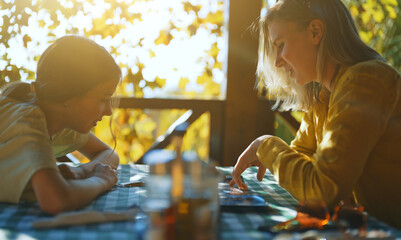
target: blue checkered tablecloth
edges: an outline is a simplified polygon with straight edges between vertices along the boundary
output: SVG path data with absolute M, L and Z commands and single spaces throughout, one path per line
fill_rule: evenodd
M 55 228 L 38 230 L 32 227 L 32 223 L 37 220 L 49 219 L 51 216 L 44 214 L 40 209 L 37 203 L 21 203 L 17 205 L 0 203 L 0 239 L 49 239 L 53 240 L 80 239 L 90 240 L 115 239 L 139 239 L 138 235 L 141 231 L 141 225 L 136 220 L 128 221 L 114 222 Z M 244 180 L 253 192 L 257 192 L 260 196 L 264 198 L 270 208 L 259 212 L 221 212 L 219 224 L 219 238 L 232 240 L 239 239 L 272 239 L 274 236 L 268 232 L 258 231 L 258 226 L 263 225 L 271 226 L 294 217 L 295 213 L 294 209 L 298 203 L 292 196 L 278 185 L 271 174 L 267 173 L 262 182 L 257 181 L 256 176 L 257 168 L 251 167 L 243 173 Z M 134 187 L 128 188 L 114 187 L 112 190 L 100 196 L 89 205 L 81 210 L 114 211 L 124 211 L 135 206 L 139 206 L 146 193 L 144 187 Z M 148 166 L 144 165 L 121 165 L 118 170 L 119 172 L 119 182 L 126 182 L 136 180 L 144 180 L 148 172 Z M 369 218 L 368 227 L 370 228 L 381 229 L 390 233 L 396 238 L 401 238 L 401 232 L 389 227 L 382 223 L 373 219 Z M 219 170 L 224 174 L 230 174 L 233 167 L 220 167 Z

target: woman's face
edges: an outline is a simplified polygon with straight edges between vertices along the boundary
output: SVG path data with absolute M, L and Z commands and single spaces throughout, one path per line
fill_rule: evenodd
M 75 97 L 70 99 L 65 102 L 66 106 L 66 127 L 72 129 L 81 133 L 87 133 L 94 127 L 95 127 L 98 121 L 101 121 L 103 116 L 108 116 L 112 114 L 111 102 L 111 98 L 116 88 L 118 81 L 112 80 L 100 84 L 83 96 Z
M 301 86 L 313 81 L 317 81 L 317 72 L 316 68 L 317 56 L 317 46 L 314 34 L 309 28 L 302 28 L 297 23 L 286 21 L 273 20 L 269 25 L 269 34 L 271 42 L 276 50 L 277 51 L 275 63 L 276 67 L 280 68 L 284 68 L 287 73 Z

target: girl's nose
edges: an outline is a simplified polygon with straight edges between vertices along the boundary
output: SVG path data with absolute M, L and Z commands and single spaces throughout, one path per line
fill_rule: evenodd
M 103 115 L 109 116 L 112 115 L 112 109 L 111 102 L 110 102 L 106 104 L 105 103 L 105 108 L 103 112 Z

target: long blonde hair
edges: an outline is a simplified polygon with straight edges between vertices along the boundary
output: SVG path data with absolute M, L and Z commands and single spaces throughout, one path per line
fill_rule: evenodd
M 257 72 L 259 79 L 263 81 L 266 87 L 277 96 L 277 101 L 273 108 L 280 106 L 280 110 L 299 110 L 306 111 L 311 108 L 318 99 L 318 94 L 321 87 L 322 77 L 326 67 L 327 60 L 331 60 L 336 64 L 350 66 L 360 62 L 376 59 L 384 61 L 380 54 L 365 44 L 361 39 L 353 19 L 349 11 L 341 0 L 279 0 L 275 5 L 270 8 L 265 16 L 259 21 L 259 25 L 261 37 L 261 46 L 262 50 L 259 55 L 258 67 Z M 318 47 L 317 64 L 317 77 L 318 83 L 314 82 L 301 86 L 295 83 L 283 69 L 275 67 L 275 63 L 276 51 L 271 42 L 269 34 L 269 24 L 274 20 L 288 21 L 297 23 L 302 27 L 306 28 L 313 19 L 318 19 L 322 21 L 325 27 L 321 41 Z

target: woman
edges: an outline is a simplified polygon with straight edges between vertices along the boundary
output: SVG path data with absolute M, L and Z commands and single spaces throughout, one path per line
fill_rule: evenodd
M 32 201 L 37 200 L 42 210 L 47 213 L 54 214 L 83 207 L 101 193 L 110 189 L 117 181 L 116 169 L 119 163 L 118 155 L 109 147 L 89 132 L 104 115 L 111 115 L 111 98 L 121 77 L 121 71 L 110 54 L 102 47 L 90 40 L 76 36 L 66 36 L 57 40 L 47 48 L 40 58 L 37 66 L 36 81 L 30 84 L 20 82 L 7 85 L 2 88 L 0 99 L 0 202 L 17 203 L 21 201 Z M 77 168 L 61 165 L 57 167 L 55 157 L 60 157 L 77 149 L 92 161 Z
M 259 61 L 258 69 L 267 86 L 278 91 L 278 99 L 283 100 L 282 109 L 304 110 L 305 114 L 296 136 L 290 146 L 276 136 L 262 136 L 253 141 L 241 155 L 234 168 L 232 185 L 237 184 L 239 188 L 248 189 L 240 178 L 241 173 L 252 164 L 260 167 L 257 176 L 260 181 L 268 168 L 280 184 L 299 200 L 312 199 L 321 199 L 332 209 L 339 201 L 352 198 L 372 215 L 394 226 L 401 228 L 401 193 L 399 185 L 401 181 L 401 163 L 399 153 L 401 142 L 401 79 L 399 73 L 384 62 L 381 56 L 362 42 L 350 13 L 340 0 L 281 0 L 272 7 L 260 22 L 261 33 L 263 38 L 263 53 Z

